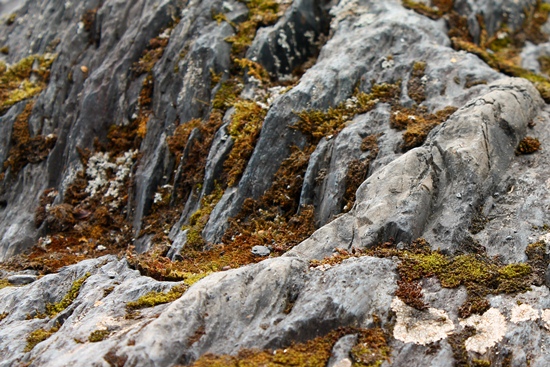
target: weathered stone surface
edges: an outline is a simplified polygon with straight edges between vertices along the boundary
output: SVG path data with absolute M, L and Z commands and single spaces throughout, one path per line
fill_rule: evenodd
M 547 366 L 550 361 L 543 348 L 550 342 L 550 301 L 548 273 L 549 174 L 550 111 L 532 82 L 498 73 L 472 53 L 453 50 L 445 19 L 433 20 L 407 9 L 398 0 L 278 1 L 284 7 L 276 20 L 260 26 L 244 56 L 266 68 L 281 94 L 260 103 L 267 113 L 236 186 L 224 188 L 222 199 L 204 203 L 227 176 L 226 162 L 241 131 L 230 131 L 236 107 L 221 110 L 210 147 L 204 147 L 205 165 L 193 172 L 201 178 L 179 203 L 180 180 L 190 174 L 185 168 L 206 136 L 198 126 L 188 130 L 177 162 L 169 141 L 176 130 L 196 119 L 210 119 L 213 99 L 233 75 L 236 59 L 228 40 L 248 18 L 247 2 L 232 0 L 94 1 L 0 1 L 2 60 L 12 65 L 29 54 L 56 53 L 47 88 L 36 96 L 28 126 L 30 136 L 56 134 L 58 140 L 46 159 L 28 163 L 18 172 L 3 168 L 0 186 L 0 260 L 7 260 L 36 245 L 47 254 L 52 226 L 71 232 L 77 224 L 62 217 L 92 215 L 70 204 L 60 217 L 50 213 L 43 222 L 35 223 L 37 207 L 61 205 L 90 154 L 99 152 L 113 126 L 131 126 L 142 107 L 140 96 L 147 73 L 137 74 L 135 66 L 153 38 L 168 39 L 160 59 L 151 66 L 152 88 L 150 112 L 130 169 L 129 190 L 120 209 L 129 250 L 151 255 L 152 267 L 184 259 L 190 237 L 196 252 L 214 247 L 248 199 L 258 199 L 271 187 L 278 170 L 294 147 L 310 145 L 310 138 L 296 127 L 299 111 L 326 110 L 348 101 L 356 91 L 369 92 L 375 84 L 399 84 L 396 102 L 378 103 L 368 112 L 352 116 L 335 136 L 323 136 L 312 150 L 296 200 L 300 209 L 312 204 L 317 232 L 282 256 L 274 247 L 254 246 L 251 254 L 271 257 L 239 268 L 211 266 L 206 276 L 189 287 L 178 300 L 135 311 L 126 305 L 151 291 L 166 292 L 187 282 L 156 281 L 131 268 L 122 255 L 85 260 L 40 277 L 2 272 L 0 295 L 0 366 L 169 366 L 192 363 L 207 353 L 236 355 L 243 349 L 276 349 L 311 340 L 340 328 L 351 328 L 333 347 L 329 366 L 351 366 L 358 328 L 382 328 L 390 350 L 382 365 L 449 366 L 463 358 L 491 361 L 492 365 Z M 426 309 L 416 310 L 395 294 L 402 280 L 397 257 L 360 256 L 359 252 L 393 240 L 400 249 L 421 236 L 447 256 L 466 254 L 505 264 L 525 263 L 527 245 L 538 242 L 542 250 L 529 291 L 485 295 L 488 308 L 462 319 L 460 308 L 471 295 L 466 287 L 445 288 L 435 276 L 418 282 Z M 525 11 L 541 5 L 533 0 L 455 0 L 453 9 L 465 18 L 473 41 L 499 36 L 505 24 L 511 34 L 525 26 Z M 431 114 L 451 105 L 459 110 L 430 132 L 424 144 L 405 153 L 402 148 L 403 132 L 391 127 L 398 103 L 400 109 L 421 107 Z M 14 123 L 29 101 L 14 104 L 0 115 L 0 163 L 3 167 L 14 147 Z M 548 54 L 550 42 L 527 43 L 521 51 L 521 67 L 539 73 L 546 72 L 539 58 Z M 352 161 L 368 162 L 353 207 L 345 207 L 346 176 Z M 237 82 L 242 99 L 258 99 L 258 85 L 249 66 Z M 425 62 L 422 102 L 412 97 L 410 84 L 415 63 Z M 73 302 L 57 314 L 45 315 L 52 305 L 63 300 L 76 280 L 86 278 Z M 542 150 L 530 155 L 516 155 L 517 144 L 527 135 L 540 139 Z M 76 259 L 109 250 L 105 245 L 78 238 L 88 251 L 71 253 Z M 28 337 L 38 329 L 52 330 L 50 337 L 26 351 Z M 377 155 L 361 148 L 364 137 L 377 136 Z M 46 188 L 55 188 L 48 204 L 39 203 Z M 107 215 L 105 236 L 118 229 Z M 105 331 L 103 341 L 89 341 L 94 331 Z M 170 210 L 155 213 L 156 204 L 165 200 Z M 329 258 L 320 267 L 310 261 Z M 458 347 L 454 339 L 466 334 Z

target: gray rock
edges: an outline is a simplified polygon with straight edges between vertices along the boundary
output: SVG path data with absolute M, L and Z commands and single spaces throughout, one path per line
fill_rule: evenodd
M 28 274 L 15 274 L 17 275 L 12 275 L 7 278 L 8 282 L 14 285 L 25 285 L 33 282 L 37 280 L 38 277 L 36 275 Z
M 254 246 L 251 250 L 252 254 L 253 254 L 257 256 L 267 256 L 271 253 L 270 249 L 264 246 Z
M 350 353 L 351 349 L 357 344 L 357 335 L 353 334 L 351 335 L 347 335 L 339 339 L 335 344 L 332 350 L 331 356 L 327 364 L 327 367 L 346 367 L 344 366 L 351 367 Z

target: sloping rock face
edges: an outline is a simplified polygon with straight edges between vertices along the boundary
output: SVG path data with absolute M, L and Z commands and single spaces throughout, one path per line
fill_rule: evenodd
M 273 366 L 549 366 L 545 345 L 550 342 L 549 155 L 544 143 L 550 139 L 550 80 L 549 3 L 534 0 L 492 1 L 249 0 L 65 1 L 0 1 L 0 168 L 0 366 Z

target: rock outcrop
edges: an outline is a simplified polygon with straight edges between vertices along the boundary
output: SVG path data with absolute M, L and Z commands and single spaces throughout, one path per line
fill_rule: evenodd
M 0 262 L 0 366 L 237 366 L 239 361 L 248 365 L 339 366 L 547 366 L 550 360 L 544 349 L 550 338 L 550 294 L 548 189 L 550 156 L 544 144 L 550 137 L 550 78 L 549 3 L 537 0 L 506 1 L 242 0 L 72 1 L 0 1 Z

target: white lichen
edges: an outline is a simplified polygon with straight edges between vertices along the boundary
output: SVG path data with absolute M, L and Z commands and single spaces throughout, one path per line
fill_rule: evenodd
M 432 308 L 424 311 L 420 311 L 407 305 L 397 297 L 393 299 L 391 306 L 396 315 L 397 319 L 394 331 L 394 337 L 399 340 L 405 343 L 413 343 L 422 345 L 426 345 L 446 338 L 456 328 L 444 310 Z
M 544 327 L 548 330 L 550 331 L 550 309 L 546 309 L 542 311 L 542 313 L 541 318 L 544 323 Z
M 497 308 L 491 308 L 482 315 L 473 315 L 459 323 L 464 327 L 470 326 L 475 328 L 477 333 L 466 340 L 465 345 L 467 351 L 469 351 L 484 354 L 487 350 L 495 345 L 503 339 L 506 333 L 507 323 L 505 318 Z
M 514 323 L 529 321 L 535 321 L 540 318 L 540 314 L 539 310 L 534 309 L 531 305 L 524 304 L 514 306 L 511 312 L 511 318 L 510 320 Z

